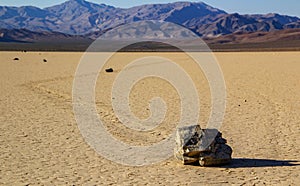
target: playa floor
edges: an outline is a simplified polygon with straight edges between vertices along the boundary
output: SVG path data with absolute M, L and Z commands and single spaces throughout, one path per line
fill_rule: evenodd
M 222 167 L 206 168 L 195 166 L 184 166 L 176 161 L 173 157 L 163 162 L 148 166 L 138 167 L 125 166 L 108 160 L 99 155 L 86 143 L 79 130 L 74 115 L 72 101 L 72 88 L 74 75 L 82 53 L 50 52 L 0 52 L 0 185 L 185 185 L 295 185 L 300 183 L 300 57 L 300 52 L 260 52 L 216 53 L 216 57 L 224 74 L 227 90 L 227 103 L 225 116 L 221 130 L 228 143 L 233 149 L 233 163 Z M 152 131 L 143 133 L 132 131 L 120 124 L 111 106 L 111 87 L 117 75 L 129 61 L 147 54 L 139 53 L 135 54 L 122 54 L 114 56 L 106 67 L 114 67 L 115 73 L 100 72 L 96 88 L 96 102 L 98 114 L 105 124 L 109 132 L 120 140 L 136 145 L 148 145 L 164 139 L 176 126 L 180 113 L 180 100 L 174 87 L 158 78 L 150 78 L 143 80 L 136 85 L 130 95 L 131 108 L 138 118 L 146 119 L 149 115 L 148 101 L 154 96 L 161 96 L 165 101 L 169 109 L 161 126 Z M 204 128 L 210 113 L 210 96 L 208 84 L 200 69 L 195 68 L 195 64 L 185 62 L 188 58 L 178 53 L 164 53 L 164 55 L 177 60 L 197 83 L 197 88 L 201 105 L 200 112 L 200 125 Z

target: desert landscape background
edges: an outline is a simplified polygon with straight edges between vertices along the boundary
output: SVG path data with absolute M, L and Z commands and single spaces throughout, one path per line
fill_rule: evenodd
M 4 6 L 0 6 L 0 50 L 9 51 L 29 50 L 34 51 L 85 51 L 88 46 L 96 39 L 103 34 L 117 27 L 135 22 L 152 20 L 170 22 L 184 27 L 192 31 L 207 42 L 214 51 L 251 51 L 255 50 L 266 51 L 283 50 L 287 51 L 294 50 L 300 50 L 299 46 L 300 40 L 300 18 L 294 16 L 275 13 L 257 14 L 251 14 L 229 13 L 217 7 L 213 7 L 203 2 L 177 2 L 161 4 L 148 4 L 126 8 L 121 8 L 103 4 L 99 4 L 83 0 L 70 0 L 50 7 L 41 8 L 33 6 L 22 6 L 18 7 Z M 170 29 L 166 35 L 180 35 L 177 30 Z M 129 33 L 134 36 L 134 32 Z
M 300 50 L 300 17 L 283 15 L 277 13 L 253 14 L 230 13 L 201 2 L 178 2 L 162 4 L 151 4 L 122 8 L 80 0 L 69 0 L 63 3 L 43 8 L 32 6 L 0 6 L 0 174 L 0 185 L 196 185 L 296 185 L 300 183 Z M 171 22 L 190 30 L 206 42 L 215 55 L 223 72 L 227 90 L 226 111 L 221 131 L 233 150 L 232 164 L 216 167 L 184 166 L 173 157 L 165 161 L 148 166 L 140 167 L 125 166 L 108 160 L 96 153 L 92 147 L 87 144 L 78 127 L 73 110 L 72 89 L 75 72 L 85 51 L 95 39 L 115 28 L 132 23 L 149 20 Z M 130 95 L 130 109 L 139 119 L 145 119 L 150 116 L 149 101 L 154 97 L 162 97 L 168 108 L 164 121 L 156 128 L 147 132 L 138 132 L 125 127 L 119 120 L 112 107 L 112 88 L 117 75 L 131 62 L 139 58 L 156 55 L 166 58 L 182 67 L 195 83 L 200 102 L 199 125 L 204 129 L 211 113 L 211 94 L 208 82 L 202 71 L 191 58 L 174 47 L 160 43 L 142 42 L 124 48 L 113 56 L 99 73 L 95 91 L 95 100 L 99 118 L 103 121 L 107 131 L 117 139 L 131 145 L 143 146 L 154 144 L 168 137 L 176 128 L 180 115 L 181 108 L 179 94 L 171 84 L 159 78 L 151 77 L 143 79 L 133 86 Z M 175 36 L 186 38 L 185 34 L 177 29 L 158 28 L 149 26 L 145 32 L 139 32 L 135 29 L 124 30 L 130 39 L 145 36 L 146 31 L 171 38 Z M 146 65 L 142 63 L 133 67 L 137 71 Z M 114 68 L 112 73 L 105 72 L 105 68 Z
M 0 81 L 1 85 L 0 94 L 1 105 L 0 124 L 1 157 L 0 162 L 0 185 L 7 185 L 147 185 L 296 185 L 300 180 L 300 161 L 299 157 L 300 131 L 300 89 L 299 85 L 300 77 L 300 52 L 219 52 L 215 54 L 223 71 L 227 89 L 227 104 L 226 113 L 221 131 L 234 151 L 232 164 L 223 167 L 205 168 L 194 166 L 185 166 L 176 161 L 173 157 L 164 162 L 144 167 L 132 167 L 120 165 L 105 159 L 99 155 L 89 146 L 85 142 L 78 129 L 73 112 L 72 101 L 72 83 L 77 66 L 83 53 L 57 52 L 2 52 L 0 54 Z M 179 106 L 179 98 L 174 88 L 167 83 L 159 79 L 146 79 L 138 83 L 134 88 L 130 96 L 133 111 L 138 117 L 143 118 L 149 116 L 148 101 L 153 95 L 163 97 L 168 105 L 169 109 L 165 120 L 159 128 L 148 133 L 135 133 L 129 130 L 123 130 L 122 125 L 115 116 L 111 106 L 110 94 L 111 84 L 116 76 L 129 61 L 140 56 L 151 55 L 151 53 L 120 53 L 115 55 L 107 65 L 114 68 L 116 72 L 109 74 L 101 71 L 97 82 L 96 93 L 96 100 L 99 116 L 105 122 L 107 129 L 117 138 L 136 145 L 150 144 L 161 140 L 173 130 L 178 119 Z M 210 111 L 210 102 L 209 89 L 206 80 L 199 69 L 189 62 L 189 58 L 181 53 L 154 53 L 172 59 L 184 68 L 197 83 L 197 89 L 201 99 L 200 124 L 204 129 Z M 13 58 L 20 58 L 16 62 Z M 47 59 L 46 64 L 42 59 Z

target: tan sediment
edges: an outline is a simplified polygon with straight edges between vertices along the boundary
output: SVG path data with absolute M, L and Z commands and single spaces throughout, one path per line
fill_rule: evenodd
M 89 146 L 85 142 L 79 131 L 74 116 L 72 105 L 72 86 L 74 75 L 82 53 L 12 52 L 0 52 L 0 132 L 0 185 L 83 185 L 114 185 L 159 185 L 255 185 L 294 185 L 300 182 L 300 166 L 290 166 L 286 161 L 291 160 L 300 161 L 299 155 L 300 149 L 300 52 L 267 52 L 215 53 L 223 71 L 227 89 L 227 105 L 225 118 L 221 130 L 234 150 L 234 160 L 231 166 L 216 168 L 204 168 L 192 166 L 183 166 L 171 158 L 167 161 L 144 167 L 132 167 L 120 165 L 105 159 L 99 155 Z M 165 100 L 169 108 L 166 118 L 160 127 L 153 131 L 146 133 L 133 132 L 123 126 L 114 114 L 110 102 L 111 86 L 114 79 L 127 63 L 140 56 L 151 55 L 139 53 L 134 55 L 130 54 L 121 54 L 113 58 L 106 66 L 115 68 L 115 73 L 109 74 L 101 71 L 96 88 L 96 102 L 99 115 L 106 125 L 108 129 L 116 138 L 135 145 L 151 144 L 165 138 L 176 125 L 178 118 L 180 105 L 178 95 L 173 87 L 166 82 L 155 78 L 148 78 L 138 83 L 134 88 L 130 97 L 132 111 L 139 117 L 143 119 L 149 116 L 148 101 L 154 96 L 160 96 Z M 196 83 L 200 98 L 200 124 L 204 128 L 210 113 L 210 96 L 207 82 L 200 70 L 196 68 L 195 64 L 188 63 L 189 58 L 181 54 L 165 53 L 162 56 L 171 58 L 185 69 Z M 300 162 L 291 162 L 291 164 L 300 164 Z M 43 59 L 47 59 L 47 63 L 43 63 Z M 17 56 L 20 60 L 14 61 Z

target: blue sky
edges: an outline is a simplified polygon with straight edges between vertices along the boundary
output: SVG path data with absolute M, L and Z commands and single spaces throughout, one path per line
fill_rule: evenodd
M 262 13 L 260 14 L 269 13 L 278 13 L 287 15 L 291 15 L 300 17 L 300 0 L 241 0 L 203 0 L 205 3 L 220 9 L 222 9 L 230 13 L 238 12 L 242 14 L 251 13 Z M 180 0 L 131 0 L 127 1 L 117 0 L 89 0 L 87 1 L 98 3 L 102 3 L 118 7 L 131 7 L 136 5 L 156 3 L 164 3 L 180 1 Z M 46 7 L 61 3 L 67 0 L 42 0 L 44 1 L 38 0 L 0 0 L 0 6 L 16 6 L 31 5 L 41 7 Z

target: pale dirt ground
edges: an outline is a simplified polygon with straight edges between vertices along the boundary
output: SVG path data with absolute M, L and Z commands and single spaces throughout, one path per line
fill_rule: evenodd
M 136 167 L 124 166 L 107 160 L 99 155 L 89 146 L 85 142 L 79 131 L 74 117 L 72 105 L 72 89 L 73 77 L 82 53 L 8 52 L 0 52 L 0 59 L 0 150 L 0 185 L 7 185 L 188 185 L 296 185 L 300 183 L 300 70 L 300 52 L 218 53 L 216 55 L 224 74 L 227 88 L 227 106 L 225 118 L 221 130 L 234 151 L 232 164 L 224 167 L 206 168 L 194 166 L 183 166 L 172 158 L 164 162 L 144 167 Z M 110 99 L 110 94 L 112 83 L 115 77 L 130 60 L 146 55 L 142 53 L 119 56 L 115 56 L 107 66 L 115 68 L 116 72 L 111 74 L 101 72 L 97 84 L 96 102 L 99 114 L 105 123 L 109 131 L 118 139 L 134 144 L 150 144 L 164 139 L 176 126 L 180 109 L 179 98 L 174 88 L 169 84 L 161 80 L 153 78 L 146 79 L 138 83 L 134 88 L 130 96 L 132 110 L 138 117 L 143 118 L 149 117 L 148 100 L 154 96 L 161 96 L 167 102 L 169 109 L 164 122 L 156 130 L 146 133 L 134 132 L 122 126 L 113 112 Z M 197 83 L 197 89 L 201 99 L 200 123 L 203 128 L 209 116 L 210 106 L 210 96 L 207 82 L 195 64 L 188 63 L 189 59 L 181 54 L 173 54 L 164 53 L 163 56 L 172 58 L 185 69 Z M 14 57 L 19 57 L 21 61 L 13 61 Z M 49 63 L 42 62 L 45 57 Z

